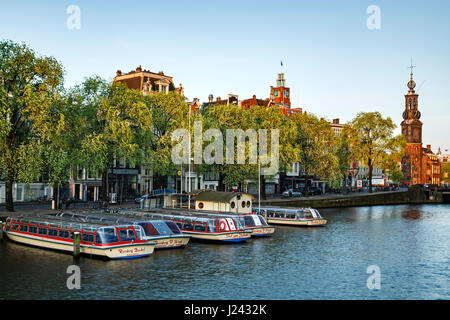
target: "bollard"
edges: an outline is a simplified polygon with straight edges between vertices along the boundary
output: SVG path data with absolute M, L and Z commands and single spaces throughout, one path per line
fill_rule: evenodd
M 73 235 L 73 255 L 76 259 L 77 258 L 80 256 L 80 248 L 81 236 L 80 232 L 74 232 Z

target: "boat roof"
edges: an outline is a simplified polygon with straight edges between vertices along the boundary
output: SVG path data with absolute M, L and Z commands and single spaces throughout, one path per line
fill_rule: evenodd
M 117 223 L 99 224 L 87 222 L 78 221 L 67 219 L 63 217 L 54 216 L 36 215 L 22 215 L 17 217 L 10 217 L 15 221 L 26 223 L 32 223 L 40 226 L 44 226 L 63 227 L 66 229 L 73 229 L 75 228 L 80 230 L 87 228 L 94 230 L 104 227 L 108 227 L 129 228 L 133 226 L 122 223 Z
M 213 219 L 217 219 L 221 218 L 228 217 L 227 215 L 223 215 L 201 214 L 190 214 L 186 212 L 166 211 L 145 211 L 129 210 L 125 210 L 120 212 L 129 215 L 138 217 L 145 216 L 156 216 L 164 218 L 165 216 L 169 216 L 184 219 L 184 220 L 189 219 L 200 221 L 205 221 Z

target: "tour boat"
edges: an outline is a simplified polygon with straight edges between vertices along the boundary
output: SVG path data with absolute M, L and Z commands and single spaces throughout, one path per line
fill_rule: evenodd
M 191 210 L 180 208 L 161 208 L 157 209 L 145 209 L 153 212 L 176 212 L 174 213 L 183 212 L 195 215 L 218 215 L 232 217 L 237 218 L 240 222 L 243 227 L 245 231 L 250 231 L 252 237 L 264 237 L 272 235 L 275 231 L 274 227 L 269 225 L 263 216 L 258 214 L 252 214 L 240 213 L 226 212 L 203 210 Z
M 184 234 L 174 222 L 166 220 L 152 220 L 134 217 L 124 217 L 123 215 L 105 214 L 98 214 L 90 212 L 63 212 L 56 215 L 62 217 L 76 219 L 90 223 L 125 223 L 141 227 L 143 231 L 142 239 L 156 243 L 155 249 L 164 249 L 181 248 L 186 246 L 191 238 L 190 235 Z
M 145 257 L 153 253 L 156 243 L 139 239 L 142 232 L 142 228 L 127 224 L 118 224 L 100 225 L 89 223 L 82 223 L 61 218 L 30 215 L 25 215 L 17 217 L 8 217 L 5 226 L 5 233 L 10 240 L 20 243 L 48 249 L 70 252 L 74 251 L 73 233 L 77 232 L 81 233 L 80 250 L 81 254 L 89 255 L 114 259 L 127 259 Z
M 253 207 L 253 213 L 260 214 L 265 217 L 268 223 L 275 224 L 283 225 L 300 226 L 324 226 L 327 222 L 327 220 L 323 218 L 317 210 L 312 208 L 291 208 L 269 207 Z
M 238 219 L 234 217 L 218 216 L 204 216 L 189 214 L 185 212 L 169 212 L 171 211 L 158 212 L 138 210 L 132 211 L 123 210 L 116 212 L 127 216 L 133 216 L 141 218 L 145 217 L 154 220 L 168 220 L 174 222 L 184 234 L 191 235 L 192 239 L 227 243 L 228 242 L 241 242 L 245 241 L 251 237 L 251 232 L 244 229 Z

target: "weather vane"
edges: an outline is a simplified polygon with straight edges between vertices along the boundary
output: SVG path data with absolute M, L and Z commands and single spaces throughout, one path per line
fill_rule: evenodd
M 417 67 L 415 66 L 413 66 L 413 61 L 411 58 L 411 66 L 407 68 L 410 68 L 411 70 L 411 76 L 413 73 L 413 68 Z

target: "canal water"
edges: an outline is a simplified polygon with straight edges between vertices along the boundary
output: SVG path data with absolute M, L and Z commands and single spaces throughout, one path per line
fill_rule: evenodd
M 400 205 L 389 206 L 325 209 L 319 210 L 328 220 L 328 226 L 320 228 L 277 227 L 274 235 L 270 238 L 250 240 L 243 244 L 224 245 L 190 242 L 186 248 L 155 252 L 151 257 L 136 260 L 108 261 L 83 257 L 77 262 L 81 272 L 81 289 L 68 289 L 66 283 L 71 274 L 67 274 L 67 268 L 74 263 L 71 255 L 24 246 L 4 239 L 0 244 L 0 299 L 230 299 L 273 299 L 277 300 L 322 299 L 450 299 L 450 277 L 449 264 L 450 242 L 450 205 Z

